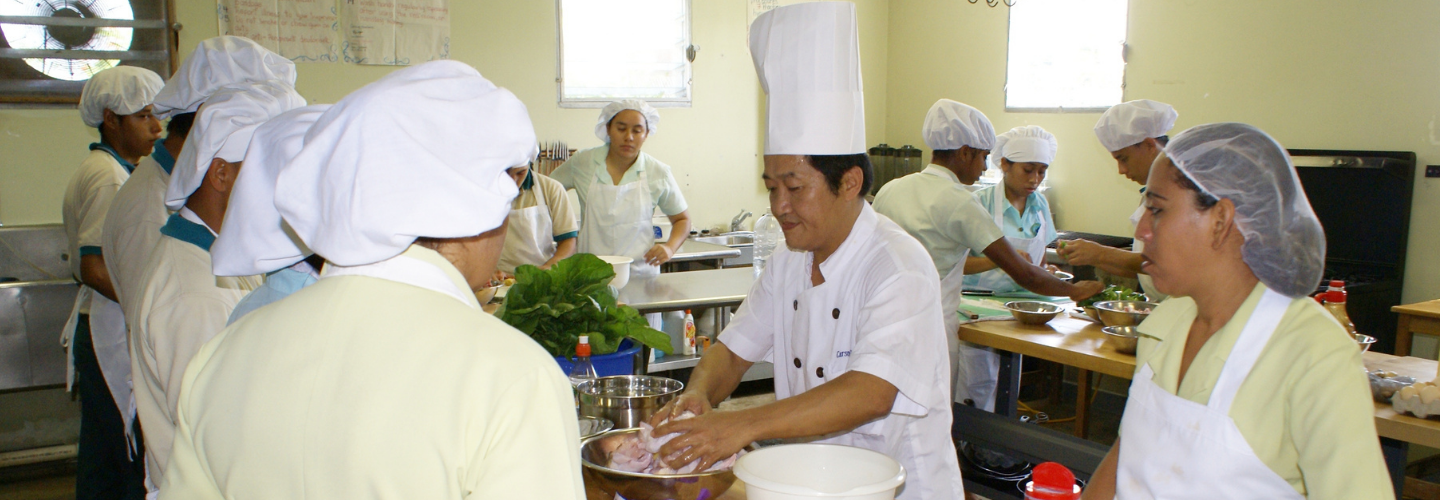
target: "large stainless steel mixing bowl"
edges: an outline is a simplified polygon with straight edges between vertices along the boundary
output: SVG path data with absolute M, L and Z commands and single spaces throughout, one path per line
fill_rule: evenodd
M 612 421 L 615 429 L 626 429 L 636 427 L 680 394 L 685 385 L 677 380 L 661 377 L 638 375 L 621 375 L 601 378 L 581 383 L 577 388 L 580 404 L 580 415 L 603 418 Z
M 730 488 L 737 478 L 731 470 L 698 473 L 670 475 L 659 475 L 618 471 L 607 467 L 611 454 L 628 436 L 638 433 L 640 429 L 625 429 L 612 431 L 584 440 L 581 445 L 582 472 L 587 492 L 591 499 L 613 500 L 617 494 L 628 500 L 696 500 L 717 498 Z

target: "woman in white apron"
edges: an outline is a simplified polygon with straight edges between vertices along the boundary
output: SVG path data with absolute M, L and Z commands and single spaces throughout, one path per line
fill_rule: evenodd
M 1156 162 L 1148 180 L 1146 208 L 1135 237 L 1146 244 L 1142 271 L 1151 275 L 1158 290 L 1172 295 L 1142 323 L 1137 365 L 1117 442 L 1095 473 L 1085 499 L 1391 499 L 1396 496 L 1381 454 L 1359 349 L 1333 318 L 1306 296 L 1317 286 L 1324 268 L 1325 238 L 1284 149 L 1264 132 L 1242 123 L 1200 125 L 1177 136 Z
M 1045 267 L 1045 248 L 1057 237 L 1048 201 L 1038 190 L 1057 151 L 1057 143 L 1053 135 L 1038 126 L 1017 127 L 997 136 L 997 142 L 991 157 L 1004 174 L 1002 183 L 977 190 L 975 194 L 993 217 L 997 226 L 1001 227 L 1011 247 L 1028 255 L 1032 264 Z M 992 269 L 981 273 L 965 276 L 965 288 L 988 290 L 1001 293 L 1025 290 L 1002 270 Z M 1013 207 L 1017 215 L 1014 221 L 1007 219 L 1005 214 Z M 1016 226 L 1017 221 L 1031 227 Z
M 564 188 L 559 182 L 535 172 L 527 165 L 508 169 L 507 173 L 521 190 L 508 215 L 507 235 L 497 270 L 503 275 L 512 275 L 517 267 L 524 265 L 533 265 L 548 270 L 553 264 L 574 254 L 577 246 L 578 226 Z

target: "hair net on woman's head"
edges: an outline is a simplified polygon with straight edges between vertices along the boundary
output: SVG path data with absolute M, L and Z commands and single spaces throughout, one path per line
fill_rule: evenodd
M 1001 158 L 1007 159 L 1014 163 L 1036 162 L 1047 165 L 1052 164 L 1058 150 L 1058 145 L 1055 136 L 1037 125 L 1026 126 L 1016 127 L 996 137 L 996 142 L 990 156 L 990 161 L 997 167 L 1001 165 Z
M 598 138 L 608 144 L 610 140 L 608 134 L 608 127 L 612 119 L 623 110 L 634 110 L 640 113 L 646 120 L 647 134 L 654 134 L 660 120 L 658 110 L 642 100 L 636 99 L 625 99 L 612 102 L 604 107 L 601 112 L 595 128 L 595 133 Z
M 1323 274 L 1326 246 L 1323 229 L 1310 204 L 1288 154 L 1280 144 L 1260 129 L 1242 123 L 1217 123 L 1193 127 L 1176 136 L 1165 149 L 1165 154 L 1181 173 L 1190 179 L 1205 193 L 1221 199 L 1230 199 L 1236 208 L 1236 223 L 1245 239 L 1242 249 L 1243 259 L 1261 281 L 1271 289 L 1290 297 L 1300 297 L 1313 293 Z
M 84 84 L 78 108 L 83 122 L 90 127 L 99 127 L 104 117 L 104 111 L 108 109 L 120 116 L 133 114 L 150 105 L 163 85 L 163 81 L 158 74 L 148 69 L 130 66 L 117 66 L 96 73 Z

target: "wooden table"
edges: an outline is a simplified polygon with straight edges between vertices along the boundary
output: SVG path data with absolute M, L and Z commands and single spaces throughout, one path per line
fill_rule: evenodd
M 1395 352 L 1400 356 L 1408 356 L 1411 348 L 1413 334 L 1418 333 L 1430 335 L 1440 335 L 1440 299 L 1429 301 L 1392 307 L 1392 312 L 1398 313 L 1398 323 Z

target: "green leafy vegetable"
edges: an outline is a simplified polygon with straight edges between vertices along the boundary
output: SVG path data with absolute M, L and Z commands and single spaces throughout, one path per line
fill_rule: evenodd
M 667 334 L 650 328 L 647 321 L 634 308 L 618 304 L 608 285 L 615 273 L 612 266 L 592 254 L 580 253 L 558 262 L 548 271 L 528 264 L 517 268 L 515 275 L 516 282 L 507 293 L 503 304 L 496 314 L 500 319 L 527 334 L 554 356 L 573 357 L 579 336 L 588 334 L 594 355 L 615 353 L 623 339 L 628 337 L 652 348 L 670 354 L 670 338 Z
M 1133 301 L 1146 301 L 1146 297 L 1142 294 L 1123 286 L 1115 285 L 1108 285 L 1101 293 L 1079 302 L 1078 305 L 1085 307 L 1091 307 L 1095 302 L 1120 300 Z

